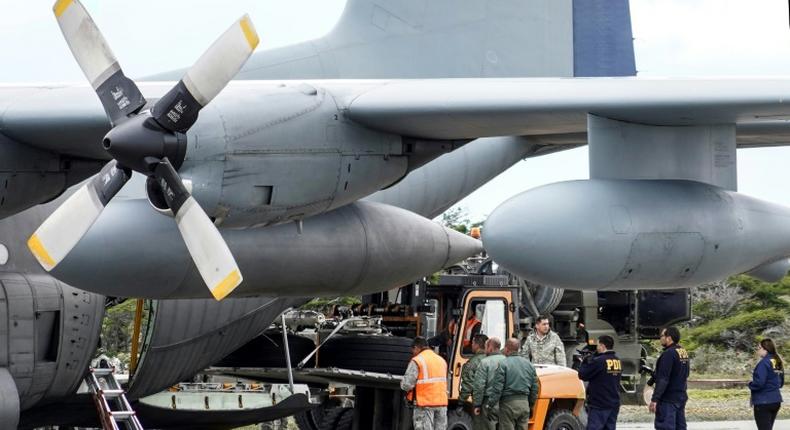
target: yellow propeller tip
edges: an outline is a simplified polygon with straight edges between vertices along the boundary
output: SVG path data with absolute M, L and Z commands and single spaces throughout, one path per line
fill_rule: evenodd
M 71 4 L 72 4 L 73 0 L 57 0 L 53 7 L 53 11 L 54 11 L 56 17 L 59 18 L 68 8 Z
M 215 286 L 210 290 L 215 300 L 220 301 L 226 297 L 229 294 L 241 283 L 242 279 L 240 272 L 236 268 Z
M 259 38 L 252 22 L 249 16 L 245 14 L 240 21 L 240 26 L 247 42 L 251 50 L 255 49 L 259 43 Z
M 27 243 L 29 248 L 32 253 L 47 271 L 51 270 L 57 264 L 47 251 L 36 234 L 33 234 L 29 239 Z

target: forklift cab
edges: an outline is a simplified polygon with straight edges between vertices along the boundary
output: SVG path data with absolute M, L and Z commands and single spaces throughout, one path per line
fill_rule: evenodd
M 450 339 L 447 349 L 443 351 L 448 364 L 449 377 L 448 382 L 450 400 L 458 400 L 461 370 L 463 365 L 472 357 L 471 340 L 475 334 L 484 334 L 490 337 L 498 337 L 503 343 L 506 339 L 515 335 L 518 319 L 517 313 L 518 287 L 509 286 L 507 277 L 501 276 L 467 275 L 441 275 L 438 284 L 427 287 L 426 298 L 437 304 L 437 331 L 446 333 Z
M 469 340 L 477 333 L 499 338 L 504 343 L 509 338 L 519 335 L 518 326 L 519 318 L 517 305 L 520 301 L 520 287 L 510 285 L 507 276 L 467 275 L 442 275 L 438 285 L 432 285 L 426 290 L 427 298 L 435 300 L 439 325 L 437 329 L 445 331 L 452 329 L 449 335 L 451 342 L 448 354 L 448 393 L 451 404 L 460 404 L 466 399 L 459 399 L 460 379 L 462 367 L 472 356 Z M 557 366 L 536 366 L 540 389 L 537 401 L 530 420 L 529 430 L 551 428 L 563 419 L 571 420 L 572 425 L 566 427 L 573 430 L 583 428 L 578 418 L 584 402 L 584 387 L 573 370 Z
M 472 357 L 471 339 L 476 334 L 483 334 L 489 337 L 498 337 L 503 345 L 505 340 L 513 336 L 516 332 L 514 327 L 517 320 L 515 303 L 516 293 L 512 288 L 493 288 L 489 289 L 465 289 L 461 298 L 463 317 L 458 325 L 459 329 L 454 336 L 453 346 L 448 368 L 453 370 L 450 381 L 450 397 L 454 399 L 458 398 L 460 386 L 460 378 L 462 366 Z

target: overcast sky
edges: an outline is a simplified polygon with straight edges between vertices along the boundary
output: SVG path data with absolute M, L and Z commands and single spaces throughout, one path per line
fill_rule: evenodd
M 637 67 L 640 76 L 669 76 L 790 75 L 790 33 L 786 0 L 631 0 Z M 341 14 L 345 0 L 246 0 L 221 2 L 216 0 L 83 0 L 115 52 L 128 76 L 143 76 L 191 64 L 229 24 L 246 12 L 250 13 L 261 39 L 258 50 L 282 46 L 319 37 L 330 30 Z M 51 11 L 52 1 L 28 0 L 7 5 L 0 17 L 0 82 L 45 82 L 84 81 L 83 77 L 61 35 Z M 521 162 L 460 203 L 477 219 L 485 216 L 504 200 L 522 191 L 551 182 L 588 178 L 586 147 Z M 738 154 L 739 191 L 790 206 L 790 148 L 741 150 Z

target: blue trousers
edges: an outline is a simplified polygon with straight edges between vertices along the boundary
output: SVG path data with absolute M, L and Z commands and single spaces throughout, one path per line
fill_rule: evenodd
M 587 407 L 588 421 L 586 430 L 615 430 L 617 419 L 619 412 L 619 407 L 608 409 L 603 409 L 591 407 Z
M 678 403 L 659 401 L 657 406 L 654 424 L 656 430 L 686 430 L 687 428 L 685 413 L 685 406 L 686 402 Z

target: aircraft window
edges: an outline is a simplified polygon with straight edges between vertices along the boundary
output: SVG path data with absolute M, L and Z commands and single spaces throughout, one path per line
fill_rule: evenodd
M 490 299 L 486 300 L 477 300 L 470 302 L 469 311 L 466 318 L 462 335 L 462 355 L 472 355 L 471 342 L 472 337 L 477 334 L 484 334 L 490 337 L 497 337 L 504 343 L 507 335 L 506 306 L 505 302 L 500 299 Z

